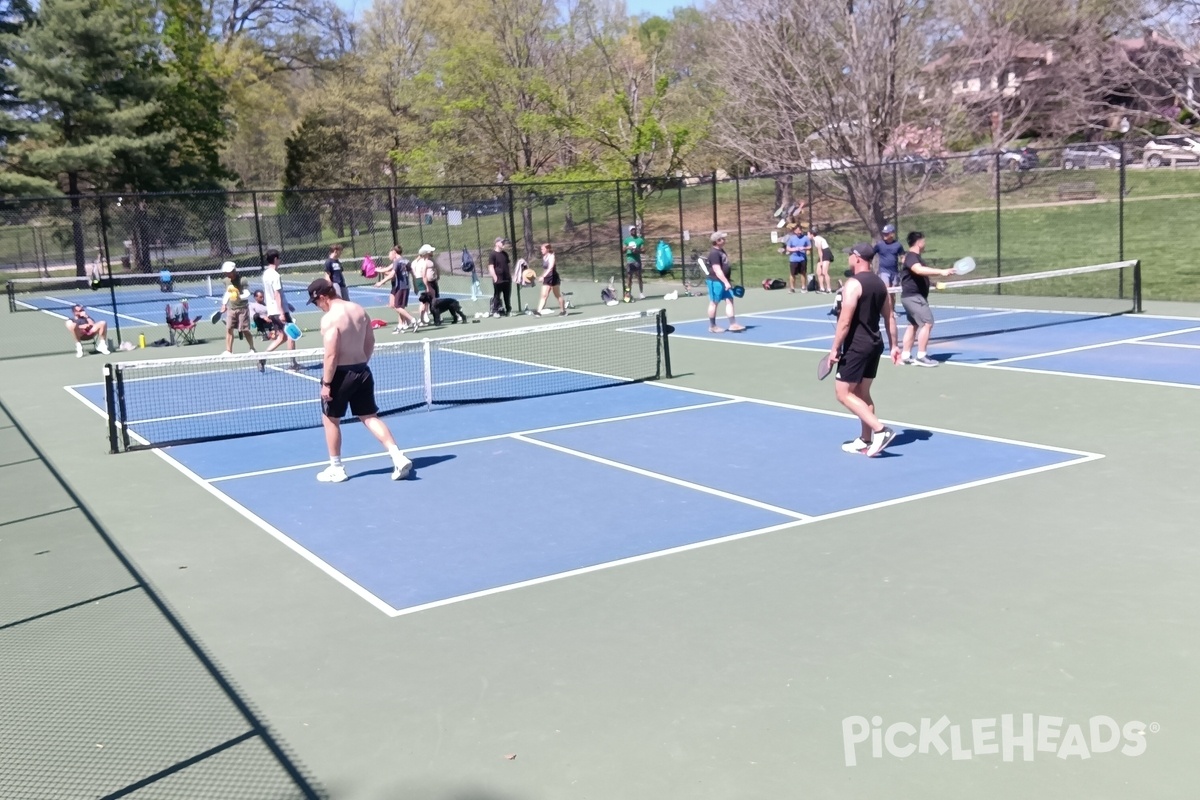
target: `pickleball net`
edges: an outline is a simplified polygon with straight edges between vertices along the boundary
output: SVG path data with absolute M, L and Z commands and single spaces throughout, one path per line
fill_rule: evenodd
M 393 415 L 442 407 L 497 402 L 577 392 L 670 377 L 669 327 L 664 310 L 648 310 L 591 319 L 454 336 L 377 343 L 370 361 L 380 415 Z M 110 452 L 257 435 L 321 426 L 320 386 L 323 372 L 322 349 L 279 350 L 267 353 L 109 363 L 104 368 Z
M 1057 311 L 1088 314 L 1116 314 L 1142 311 L 1141 267 L 1138 260 L 1102 264 L 999 276 L 960 278 L 930 278 L 930 305 L 951 307 L 994 306 L 1001 308 L 1026 308 L 1037 311 Z M 945 267 L 950 265 L 935 262 L 932 266 Z M 901 287 L 890 290 L 899 296 Z M 943 289 L 934 288 L 938 282 L 942 283 Z
M 110 310 L 115 315 L 126 309 L 140 316 L 145 314 L 133 309 L 202 298 L 221 298 L 228 284 L 219 269 L 197 271 L 169 271 L 169 280 L 164 281 L 161 272 L 102 275 L 94 287 L 87 276 L 64 276 L 13 278 L 6 281 L 6 291 L 10 312 L 33 311 L 68 312 L 75 303 L 99 310 Z M 306 261 L 279 265 L 279 270 L 284 293 L 302 292 L 311 280 L 323 275 L 323 261 Z M 261 289 L 262 266 L 239 267 L 238 274 L 247 280 L 252 291 Z M 362 265 L 362 258 L 342 259 L 343 271 L 353 285 Z

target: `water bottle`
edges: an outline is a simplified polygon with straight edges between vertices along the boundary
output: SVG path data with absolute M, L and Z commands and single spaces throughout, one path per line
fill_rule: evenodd
M 143 349 L 146 347 L 146 339 L 144 334 L 139 334 L 139 347 Z

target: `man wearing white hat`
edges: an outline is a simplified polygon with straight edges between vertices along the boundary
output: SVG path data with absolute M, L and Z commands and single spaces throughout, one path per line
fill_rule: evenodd
M 421 278 L 425 285 L 425 290 L 435 299 L 440 296 L 439 285 L 440 274 L 433 256 L 436 250 L 432 245 L 424 244 L 418 249 L 418 257 L 414 259 L 411 265 L 414 274 Z M 420 322 L 427 324 L 429 320 L 423 308 Z
M 252 352 L 256 351 L 250 323 L 249 302 L 251 297 L 246 280 L 238 274 L 236 264 L 231 261 L 225 261 L 220 269 L 229 283 L 222 298 L 221 313 L 226 315 L 226 349 L 224 355 L 232 355 L 232 348 L 236 332 L 240 332 Z

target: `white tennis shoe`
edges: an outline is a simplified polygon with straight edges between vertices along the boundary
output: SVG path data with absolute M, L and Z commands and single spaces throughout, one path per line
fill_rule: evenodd
M 344 466 L 338 466 L 330 465 L 317 475 L 317 480 L 321 482 L 343 482 L 347 480 L 348 476 Z
M 864 454 L 869 446 L 868 444 L 859 437 L 851 441 L 844 442 L 842 445 L 842 449 L 844 452 L 856 454 Z
M 400 453 L 392 457 L 394 468 L 391 478 L 395 481 L 402 480 L 409 476 L 413 467 L 412 461 Z

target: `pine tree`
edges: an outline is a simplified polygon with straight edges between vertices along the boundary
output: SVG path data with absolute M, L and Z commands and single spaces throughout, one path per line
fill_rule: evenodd
M 136 189 L 138 169 L 160 157 L 175 136 L 170 130 L 156 129 L 151 123 L 162 106 L 156 97 L 171 81 L 159 63 L 160 41 L 154 30 L 154 7 L 144 0 L 41 0 L 35 22 L 19 35 L 0 36 L 0 46 L 8 48 L 12 65 L 10 75 L 24 105 L 26 147 L 24 162 L 33 174 L 56 182 L 71 197 L 76 268 L 82 275 L 85 261 L 83 224 L 78 194 L 89 189 Z

